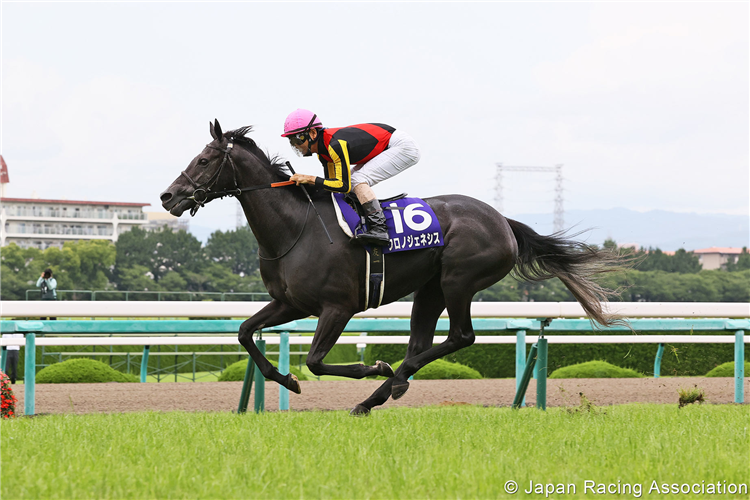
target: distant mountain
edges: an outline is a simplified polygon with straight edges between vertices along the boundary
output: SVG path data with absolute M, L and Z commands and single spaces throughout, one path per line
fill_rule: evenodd
M 750 218 L 746 216 L 715 214 L 678 213 L 659 210 L 639 212 L 621 208 L 603 210 L 574 210 L 565 212 L 565 226 L 574 232 L 591 228 L 594 230 L 580 237 L 590 243 L 601 244 L 606 238 L 613 238 L 618 244 L 633 243 L 643 247 L 657 247 L 663 250 L 676 250 L 680 248 L 691 250 L 712 247 L 735 247 L 750 246 Z M 551 234 L 553 214 L 522 214 L 509 217 L 527 224 L 542 234 Z

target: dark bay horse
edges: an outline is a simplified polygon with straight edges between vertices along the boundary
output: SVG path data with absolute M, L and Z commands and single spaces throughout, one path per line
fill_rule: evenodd
M 409 387 L 408 378 L 428 363 L 474 343 L 470 306 L 474 295 L 505 277 L 512 269 L 521 279 L 537 281 L 558 276 L 593 320 L 605 326 L 617 320 L 606 313 L 601 304 L 612 292 L 597 285 L 591 277 L 618 268 L 618 256 L 558 235 L 541 236 L 524 224 L 504 217 L 492 207 L 475 199 L 457 194 L 425 198 L 437 216 L 444 234 L 444 246 L 389 254 L 383 305 L 414 292 L 410 339 L 405 359 L 395 374 L 387 363 L 377 362 L 375 366 L 323 364 L 323 360 L 355 313 L 365 310 L 366 250 L 352 244 L 338 226 L 330 193 L 310 188 L 311 196 L 334 242 L 330 244 L 322 225 L 317 222 L 302 188 L 293 186 L 271 189 L 269 185 L 288 180 L 283 163 L 267 157 L 248 135 L 251 126 L 223 133 L 217 120 L 210 127 L 212 140 L 161 195 L 163 207 L 177 217 L 189 209 L 193 215 L 202 204 L 222 196 L 237 196 L 259 245 L 261 277 L 273 301 L 240 326 L 239 339 L 266 378 L 272 379 L 297 394 L 302 390 L 295 375 L 282 375 L 258 350 L 252 338 L 255 331 L 310 316 L 320 317 L 306 364 L 315 375 L 334 375 L 360 379 L 375 374 L 389 377 L 370 397 L 352 409 L 352 414 L 366 414 L 375 406 L 402 396 Z M 433 347 L 436 323 L 445 308 L 450 318 L 448 339 Z

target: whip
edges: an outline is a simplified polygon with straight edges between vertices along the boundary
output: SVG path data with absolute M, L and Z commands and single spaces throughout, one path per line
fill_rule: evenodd
M 325 224 L 323 220 L 313 202 L 309 194 L 303 185 L 298 185 L 304 193 L 317 216 L 317 217 L 321 224 L 325 232 L 330 244 L 334 244 L 332 240 Z M 286 160 L 286 166 L 289 168 L 293 175 L 296 174 L 290 162 Z

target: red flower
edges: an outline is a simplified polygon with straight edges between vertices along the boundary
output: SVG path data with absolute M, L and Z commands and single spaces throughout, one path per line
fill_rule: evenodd
M 15 416 L 15 404 L 17 400 L 14 395 L 10 386 L 10 381 L 6 374 L 0 371 L 0 414 L 5 420 Z

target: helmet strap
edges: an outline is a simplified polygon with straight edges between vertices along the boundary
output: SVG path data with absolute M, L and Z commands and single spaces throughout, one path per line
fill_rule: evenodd
M 305 156 L 309 156 L 312 155 L 311 148 L 311 144 L 312 140 L 309 133 L 310 130 L 318 115 L 314 114 L 307 126 L 302 133 L 303 133 L 306 139 L 306 141 L 308 145 L 308 149 L 305 155 Z

